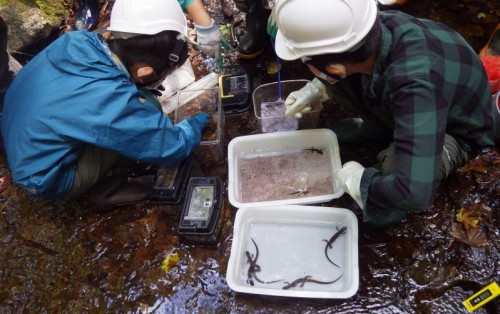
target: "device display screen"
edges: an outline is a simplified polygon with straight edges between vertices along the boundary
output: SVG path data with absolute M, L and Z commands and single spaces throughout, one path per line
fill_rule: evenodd
M 474 306 L 478 304 L 492 295 L 491 291 L 490 290 L 486 290 L 476 297 L 470 301 L 470 303 L 473 307 Z
M 248 84 L 247 77 L 245 76 L 237 76 L 233 77 L 230 77 L 229 82 L 230 82 L 229 87 L 229 92 L 230 94 L 246 92 L 248 91 Z
M 198 187 L 194 188 L 189 206 L 188 212 L 184 219 L 193 220 L 206 220 L 210 217 L 210 213 L 212 209 L 213 204 L 214 190 L 214 186 L 208 186 L 204 187 Z
M 177 175 L 178 174 L 179 166 L 178 166 L 174 168 L 169 168 L 163 167 L 158 171 L 155 186 L 157 188 L 170 188 L 170 189 L 174 187 L 174 182 Z

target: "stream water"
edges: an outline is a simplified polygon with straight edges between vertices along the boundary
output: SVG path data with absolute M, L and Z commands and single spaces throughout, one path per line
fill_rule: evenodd
M 362 223 L 361 212 L 352 199 L 346 195 L 322 205 L 352 209 L 358 218 L 359 289 L 353 297 L 346 299 L 320 299 L 277 297 L 233 292 L 226 283 L 226 272 L 232 244 L 234 219 L 237 211 L 227 200 L 227 163 L 205 165 L 201 168 L 206 176 L 218 175 L 224 183 L 223 229 L 216 245 L 199 245 L 183 240 L 177 232 L 181 207 L 147 204 L 130 206 L 107 212 L 98 212 L 85 197 L 74 199 L 51 201 L 29 198 L 11 179 L 5 156 L 0 154 L 0 313 L 466 313 L 461 302 L 489 283 L 500 280 L 500 153 L 498 148 L 473 160 L 439 186 L 434 203 L 426 212 L 409 215 L 402 224 L 386 230 L 374 230 Z M 449 22 L 460 30 L 478 49 L 488 36 L 487 31 L 500 17 L 498 1 L 414 1 L 409 2 L 405 8 L 422 16 Z M 252 111 L 226 117 L 225 128 L 227 142 L 236 136 L 258 133 L 258 122 Z M 245 65 L 255 85 L 276 81 L 276 75 L 267 71 L 275 59 L 271 51 L 267 51 L 262 57 Z M 369 164 L 375 162 L 374 155 L 385 143 L 371 143 L 365 146 L 344 146 L 341 151 L 341 161 L 355 160 Z M 224 0 L 207 0 L 206 4 L 219 21 L 230 20 L 238 16 Z M 312 79 L 311 74 L 299 63 L 287 62 L 282 64 L 281 79 Z M 326 105 L 321 115 L 319 128 L 329 119 L 350 116 L 344 109 Z M 500 313 L 500 302 L 498 298 L 480 309 L 475 313 Z M 477 226 L 468 228 L 456 218 L 459 213 L 479 219 Z M 207 74 L 206 62 L 194 62 L 197 76 Z M 180 258 L 176 263 L 168 260 L 174 253 Z M 192 57 L 202 61 L 203 57 L 196 54 Z

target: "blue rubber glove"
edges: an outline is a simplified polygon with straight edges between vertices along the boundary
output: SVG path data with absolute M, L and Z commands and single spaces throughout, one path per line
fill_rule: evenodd
M 203 113 L 199 113 L 194 115 L 187 119 L 186 120 L 191 127 L 195 137 L 197 141 L 200 141 L 201 139 L 202 134 L 203 130 L 208 124 L 212 116 L 211 114 Z
M 199 113 L 195 115 L 194 115 L 191 117 L 189 119 L 191 125 L 200 127 L 202 129 L 207 126 L 212 116 L 211 114 L 203 113 Z

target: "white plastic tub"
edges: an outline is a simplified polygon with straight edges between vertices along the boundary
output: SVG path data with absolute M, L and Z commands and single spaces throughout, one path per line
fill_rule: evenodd
M 255 208 L 242 208 L 237 211 L 234 227 L 232 246 L 226 276 L 229 287 L 236 292 L 278 296 L 306 298 L 325 298 L 342 299 L 351 297 L 357 292 L 359 284 L 358 247 L 358 229 L 357 218 L 350 210 L 341 208 L 293 205 L 286 206 L 267 206 Z M 249 281 L 249 272 L 248 254 L 261 269 L 256 274 L 262 283 L 253 278 Z M 303 286 L 299 285 L 284 289 L 289 283 L 306 276 L 311 279 L 327 282 L 335 281 L 334 283 L 322 284 L 306 281 Z M 332 247 L 327 247 L 327 241 L 345 226 L 345 232 L 337 237 L 332 243 Z M 333 265 L 324 254 L 337 265 Z
M 260 134 L 236 137 L 228 144 L 228 197 L 231 204 L 238 208 L 293 204 L 316 204 L 330 201 L 341 196 L 344 192 L 336 181 L 335 172 L 341 168 L 341 163 L 337 139 L 335 133 L 328 129 L 312 129 L 272 133 Z

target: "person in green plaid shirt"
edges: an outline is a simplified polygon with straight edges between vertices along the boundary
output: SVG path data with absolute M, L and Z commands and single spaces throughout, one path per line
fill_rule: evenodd
M 438 183 L 477 154 L 492 147 L 494 143 L 491 96 L 486 73 L 478 56 L 460 35 L 443 24 L 415 17 L 396 11 L 379 11 L 374 0 L 348 0 L 342 1 L 318 0 L 312 5 L 308 0 L 279 0 L 273 9 L 271 17 L 277 28 L 275 50 L 279 57 L 286 60 L 301 59 L 317 77 L 300 89 L 290 94 L 286 100 L 286 114 L 299 116 L 310 110 L 310 103 L 318 99 L 325 101 L 334 98 L 339 104 L 353 108 L 361 117 L 334 122 L 328 126 L 336 133 L 340 143 L 348 143 L 389 139 L 393 143 L 376 157 L 382 162 L 381 170 L 371 167 L 366 168 L 354 161 L 347 162 L 336 174 L 337 181 L 362 209 L 364 221 L 378 227 L 392 226 L 404 219 L 408 213 L 422 211 L 432 203 Z

